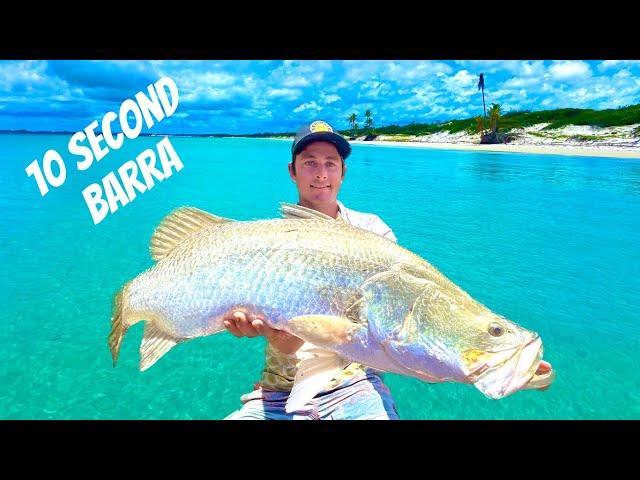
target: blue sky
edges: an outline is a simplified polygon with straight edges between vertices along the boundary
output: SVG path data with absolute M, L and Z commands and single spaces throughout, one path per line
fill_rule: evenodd
M 82 60 L 60 61 L 0 61 L 0 130 L 79 131 L 108 111 L 118 112 L 120 104 L 163 76 L 170 76 L 179 87 L 180 103 L 173 116 L 155 125 L 151 133 L 244 133 L 292 131 L 308 120 L 324 119 L 339 129 L 348 129 L 347 116 L 356 112 L 362 125 L 365 110 L 370 109 L 376 125 L 423 123 L 475 116 L 482 113 L 482 96 L 477 89 L 478 75 L 485 73 L 485 96 L 487 104 L 499 103 L 505 112 L 516 110 L 538 110 L 570 107 L 604 109 L 640 103 L 640 61 L 600 60 L 593 61 L 531 60 L 431 60 L 427 61 L 389 60 L 321 60 L 285 61 L 267 60 L 183 61 L 171 60 L 149 61 L 94 61 Z

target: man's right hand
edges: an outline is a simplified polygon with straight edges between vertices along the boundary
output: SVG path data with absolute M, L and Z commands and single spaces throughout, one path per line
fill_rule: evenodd
M 291 354 L 298 350 L 305 341 L 293 335 L 281 330 L 274 329 L 268 326 L 262 317 L 254 315 L 242 310 L 236 310 L 230 312 L 223 317 L 223 325 L 229 332 L 238 337 L 248 337 L 265 336 L 270 343 L 277 349 L 283 353 L 287 354 Z

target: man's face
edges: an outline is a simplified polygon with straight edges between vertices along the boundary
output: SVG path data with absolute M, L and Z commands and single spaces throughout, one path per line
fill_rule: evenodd
M 316 204 L 321 203 L 335 203 L 346 169 L 346 165 L 343 172 L 342 160 L 336 148 L 332 143 L 324 141 L 318 141 L 307 145 L 303 151 L 296 155 L 295 162 L 295 175 L 290 163 L 289 170 L 291 178 L 297 183 L 300 199 L 304 203 Z

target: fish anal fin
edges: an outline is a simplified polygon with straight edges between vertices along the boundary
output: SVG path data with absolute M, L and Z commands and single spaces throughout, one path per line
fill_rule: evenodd
M 144 333 L 140 349 L 140 371 L 144 371 L 150 367 L 180 341 L 160 329 L 150 321 L 145 324 Z

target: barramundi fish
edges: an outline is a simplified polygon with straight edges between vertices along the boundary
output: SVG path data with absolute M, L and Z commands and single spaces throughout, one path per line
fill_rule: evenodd
M 299 337 L 312 346 L 301 357 L 286 411 L 295 411 L 316 395 L 344 367 L 353 361 L 377 370 L 411 376 L 431 383 L 450 382 L 472 384 L 491 399 L 499 399 L 523 389 L 544 389 L 552 383 L 556 373 L 549 363 L 542 360 L 543 350 L 539 335 L 514 323 L 479 303 L 418 255 L 381 236 L 298 205 L 282 204 L 281 213 L 286 218 L 254 221 L 233 221 L 190 207 L 179 208 L 167 216 L 153 232 L 150 249 L 156 264 L 127 283 L 115 296 L 111 330 L 108 340 L 115 367 L 124 335 L 129 327 L 140 321 L 146 321 L 140 352 L 140 370 L 146 370 L 178 343 L 224 331 L 223 316 L 238 309 L 264 318 L 268 325 Z

